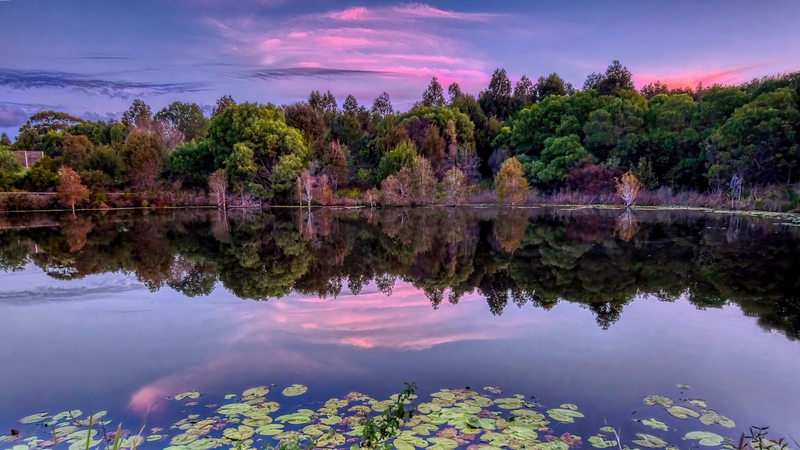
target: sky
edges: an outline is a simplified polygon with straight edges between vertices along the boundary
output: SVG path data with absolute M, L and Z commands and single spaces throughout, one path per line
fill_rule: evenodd
M 174 101 L 195 102 L 209 109 L 218 97 L 229 93 L 237 100 L 281 104 L 304 100 L 312 90 L 331 91 L 341 103 L 349 93 L 368 106 L 382 91 L 388 91 L 397 110 L 408 109 L 435 75 L 446 85 L 455 81 L 474 95 L 486 87 L 495 68 L 506 68 L 513 84 L 523 74 L 532 79 L 555 72 L 579 88 L 589 73 L 602 71 L 616 58 L 632 71 L 637 88 L 658 79 L 674 86 L 721 83 L 734 84 L 765 75 L 800 70 L 800 3 L 795 0 L 746 1 L 728 0 L 647 0 L 584 0 L 432 1 L 421 3 L 389 1 L 287 0 L 133 0 L 121 1 L 49 0 L 0 0 L 0 131 L 13 136 L 31 113 L 47 109 L 61 110 L 86 119 L 118 118 L 135 97 L 144 99 L 155 111 Z

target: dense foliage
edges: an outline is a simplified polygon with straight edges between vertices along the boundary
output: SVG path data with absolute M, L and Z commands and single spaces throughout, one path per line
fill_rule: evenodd
M 648 190 L 662 187 L 691 191 L 728 190 L 733 179 L 743 180 L 744 187 L 787 185 L 800 181 L 800 73 L 767 77 L 739 85 L 671 89 L 658 81 L 636 90 L 630 71 L 616 60 L 602 73 L 592 73 L 579 91 L 554 73 L 534 81 L 524 76 L 513 84 L 504 69 L 495 70 L 487 89 L 474 96 L 463 92 L 456 82 L 445 89 L 435 77 L 411 110 L 396 112 L 386 91 L 367 109 L 351 95 L 340 105 L 331 92 L 311 92 L 307 101 L 281 106 L 247 103 L 237 104 L 229 95 L 220 99 L 208 117 L 197 104 L 175 102 L 155 113 L 140 99 L 135 100 L 120 122 L 89 122 L 55 110 L 33 114 L 14 140 L 0 139 L 0 190 L 55 191 L 61 166 L 70 167 L 94 193 L 164 190 L 166 185 L 205 190 L 210 173 L 224 169 L 231 192 L 275 203 L 299 203 L 298 187 L 302 172 L 318 186 L 323 176 L 332 196 L 380 188 L 388 177 L 393 188 L 404 166 L 412 171 L 417 156 L 424 159 L 437 183 L 429 201 L 448 199 L 447 185 L 441 183 L 453 167 L 461 170 L 464 186 L 491 186 L 505 160 L 516 158 L 529 185 L 543 192 L 613 190 L 613 179 L 630 170 Z M 41 150 L 46 157 L 26 170 L 14 162 L 12 150 Z

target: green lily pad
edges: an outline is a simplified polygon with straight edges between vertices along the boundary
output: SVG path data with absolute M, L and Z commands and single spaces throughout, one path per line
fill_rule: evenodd
M 641 423 L 654 429 L 663 430 L 665 431 L 669 429 L 669 428 L 666 423 L 657 420 L 653 418 L 649 419 L 646 419 L 641 421 Z
M 53 420 L 58 421 L 68 419 L 73 420 L 79 418 L 82 414 L 82 410 L 73 410 L 71 411 L 65 411 L 60 413 L 53 416 Z
M 293 384 L 282 391 L 283 395 L 289 397 L 293 397 L 298 396 L 303 394 L 307 391 L 307 387 L 299 384 Z
M 718 446 L 722 444 L 725 439 L 721 436 L 713 433 L 702 431 L 694 431 L 686 434 L 686 439 L 693 440 L 699 440 L 700 445 L 707 446 Z
M 452 450 L 456 449 L 459 445 L 455 440 L 447 438 L 428 438 L 427 440 L 431 445 L 427 448 L 431 450 Z
M 316 445 L 321 448 L 326 447 L 330 447 L 337 448 L 342 445 L 346 442 L 346 438 L 342 435 L 337 433 L 327 433 L 321 437 L 317 440 Z
M 574 418 L 583 418 L 584 416 L 582 413 L 569 409 L 554 408 L 547 411 L 548 416 L 555 420 L 559 422 L 566 423 L 574 423 Z
M 615 431 L 613 427 L 607 426 L 605 426 L 600 428 L 600 431 L 607 433 L 614 433 Z
M 560 405 L 560 408 L 565 409 L 576 411 L 578 410 L 578 407 L 576 405 L 567 403 L 568 404 L 564 404 Z
M 262 397 L 266 396 L 269 392 L 269 388 L 265 386 L 260 386 L 248 389 L 243 392 L 242 396 L 247 397 Z
M 87 442 L 85 440 L 81 442 L 74 442 L 69 446 L 69 450 L 85 450 Z M 102 441 L 98 440 L 90 440 L 88 443 L 88 447 L 91 448 L 95 447 L 101 444 Z M 15 445 L 14 449 L 18 448 Z M 29 447 L 25 446 L 26 450 Z
M 20 424 L 31 424 L 39 422 L 44 420 L 49 417 L 49 412 L 43 412 L 27 416 L 20 420 Z
M 184 392 L 175 395 L 173 399 L 180 401 L 180 400 L 189 399 L 197 399 L 202 395 L 196 390 L 192 390 Z
M 146 438 L 146 441 L 151 442 L 157 441 L 161 440 L 164 436 L 163 435 L 155 434 L 156 435 L 151 435 Z
M 432 412 L 436 412 L 441 411 L 442 407 L 442 406 L 436 403 L 423 403 L 419 405 L 418 404 L 417 409 L 418 411 L 424 414 L 429 414 Z
M 236 416 L 245 414 L 253 408 L 252 406 L 247 404 L 241 403 L 234 403 L 230 404 L 224 405 L 217 409 L 217 413 L 228 416 Z
M 228 428 L 223 431 L 223 436 L 229 439 L 237 441 L 243 441 L 248 439 L 254 435 L 255 431 L 252 427 L 242 425 L 235 429 L 233 428 Z
M 278 424 L 272 423 L 274 424 L 265 425 L 257 428 L 255 432 L 260 435 L 267 436 L 273 436 L 278 434 L 283 431 L 284 425 Z
M 310 423 L 313 412 L 312 410 L 311 414 L 306 414 L 298 411 L 298 412 L 290 414 L 283 415 L 276 418 L 275 420 L 282 423 L 287 423 L 297 425 Z
M 261 426 L 272 424 L 273 420 L 270 416 L 262 416 L 264 417 L 252 418 L 243 419 L 242 424 L 245 425 L 257 428 Z
M 503 398 L 494 400 L 495 405 L 503 409 L 517 409 L 522 407 L 523 403 L 520 399 L 514 398 Z
M 685 407 L 676 405 L 665 409 L 669 414 L 679 419 L 686 419 L 689 417 L 695 418 L 699 418 L 700 414 L 695 411 Z
M 687 403 L 698 408 L 704 409 L 708 408 L 706 402 L 700 399 L 690 399 L 686 401 L 688 402 Z
M 647 434 L 637 433 L 636 435 L 639 439 L 631 441 L 634 443 L 643 447 L 652 448 L 663 448 L 667 446 L 667 442 L 660 438 L 652 435 Z
M 220 439 L 206 437 L 202 439 L 199 439 L 187 445 L 188 450 L 209 450 L 218 447 L 223 444 Z
M 194 434 L 181 434 L 174 437 L 170 440 L 170 445 L 177 446 L 184 446 L 198 439 L 198 436 Z
M 708 425 L 718 424 L 724 427 L 729 428 L 734 428 L 735 424 L 732 420 L 727 417 L 720 415 L 715 411 L 711 410 L 707 410 L 702 413 L 699 419 L 703 424 Z
M 687 384 L 677 384 L 676 387 L 681 390 L 690 390 L 692 389 L 691 385 Z
M 601 449 L 613 447 L 617 446 L 617 442 L 613 440 L 606 440 L 601 436 L 592 436 L 588 438 L 589 443 L 595 448 Z
M 673 401 L 667 397 L 659 395 L 652 395 L 643 398 L 645 404 L 650 406 L 654 405 L 659 404 L 665 407 L 669 407 L 673 405 Z
M 410 430 L 417 435 L 428 436 L 433 432 L 438 431 L 439 427 L 428 423 L 425 423 L 415 426 Z
M 65 436 L 65 440 L 69 442 L 78 442 L 82 441 L 85 442 L 89 438 L 94 438 L 98 433 L 98 431 L 93 429 L 94 430 L 84 430 L 76 431 Z

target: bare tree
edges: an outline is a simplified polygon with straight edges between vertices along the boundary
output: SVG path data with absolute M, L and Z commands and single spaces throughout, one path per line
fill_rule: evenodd
M 227 208 L 227 186 L 228 184 L 227 175 L 224 169 L 219 169 L 212 173 L 208 178 L 208 187 L 209 195 L 214 203 L 221 209 L 226 210 Z
M 309 170 L 303 170 L 297 180 L 297 184 L 301 205 L 305 202 L 309 209 L 317 186 L 317 180 L 311 173 Z
M 625 203 L 628 208 L 633 204 L 642 187 L 641 182 L 630 170 L 621 177 L 621 182 L 619 179 L 616 184 L 616 189 L 619 196 Z
M 464 174 L 458 167 L 454 167 L 447 172 L 441 183 L 445 196 L 445 202 L 449 205 L 461 205 L 464 203 L 466 195 L 466 186 L 464 180 Z

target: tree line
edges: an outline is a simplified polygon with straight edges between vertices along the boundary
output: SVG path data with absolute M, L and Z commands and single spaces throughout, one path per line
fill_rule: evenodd
M 701 192 L 727 191 L 737 182 L 747 186 L 787 186 L 800 180 L 800 72 L 766 77 L 734 86 L 671 88 L 658 81 L 636 89 L 628 69 L 616 60 L 602 73 L 590 74 L 580 90 L 554 73 L 534 81 L 524 76 L 513 84 L 503 68 L 495 71 L 487 88 L 476 96 L 463 92 L 456 82 L 445 89 L 435 76 L 414 106 L 407 111 L 396 111 L 386 91 L 367 108 L 350 95 L 340 104 L 331 92 L 313 91 L 306 101 L 285 105 L 238 103 L 228 95 L 220 98 L 208 116 L 198 104 L 175 102 L 155 113 L 138 98 L 118 121 L 85 121 L 62 112 L 44 111 L 32 115 L 12 143 L 7 136 L 0 137 L 0 191 L 54 191 L 61 182 L 78 179 L 88 189 L 72 196 L 73 204 L 109 202 L 103 192 L 152 192 L 171 188 L 205 193 L 214 179 L 213 198 L 237 197 L 241 203 L 329 203 L 343 199 L 372 204 L 461 204 L 468 195 L 496 188 L 498 200 L 511 204 L 524 198 L 530 187 L 542 192 L 614 192 L 621 175 L 630 173 L 645 190 L 664 188 Z M 41 150 L 46 156 L 26 170 L 16 163 L 11 150 Z
M 717 308 L 733 302 L 768 329 L 779 330 L 792 340 L 800 337 L 800 240 L 796 230 L 734 215 L 640 211 L 634 215 L 610 210 L 547 211 L 543 209 L 436 208 L 276 210 L 244 217 L 204 210 L 175 210 L 153 213 L 114 212 L 94 215 L 14 215 L 0 218 L 0 270 L 21 270 L 32 263 L 53 278 L 69 280 L 118 271 L 131 274 L 152 291 L 169 288 L 190 297 L 210 295 L 220 285 L 242 299 L 273 300 L 295 293 L 328 298 L 376 289 L 391 296 L 397 282 L 404 281 L 423 291 L 435 309 L 444 302 L 457 304 L 464 295 L 478 293 L 486 299 L 488 312 L 499 316 L 506 308 L 529 307 L 548 309 L 563 301 L 584 305 L 595 314 L 599 326 L 610 327 L 636 298 L 649 297 L 671 302 L 683 296 L 699 308 Z M 37 228 L 27 221 L 38 220 Z

